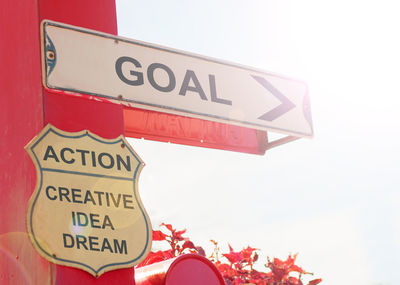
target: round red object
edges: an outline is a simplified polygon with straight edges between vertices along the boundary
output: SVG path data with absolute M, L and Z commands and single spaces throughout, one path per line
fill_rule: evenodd
M 135 272 L 136 285 L 185 285 L 189 284 L 194 285 L 224 285 L 225 283 L 220 273 L 213 263 L 206 258 L 195 254 L 187 254 L 175 258 L 156 263 L 136 269 Z

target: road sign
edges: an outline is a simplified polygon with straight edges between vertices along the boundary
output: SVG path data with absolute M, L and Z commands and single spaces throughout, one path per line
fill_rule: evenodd
M 45 258 L 53 263 L 82 269 L 96 276 L 114 269 L 131 267 L 141 262 L 147 255 L 151 247 L 152 233 L 151 223 L 140 199 L 137 187 L 138 176 L 144 164 L 123 136 L 110 140 L 101 138 L 87 131 L 72 133 L 62 131 L 48 124 L 26 147 L 37 171 L 37 185 L 29 203 L 27 214 L 27 226 L 30 239 L 36 250 Z
M 44 21 L 42 27 L 43 77 L 44 85 L 49 88 L 88 94 L 116 99 L 135 107 L 159 111 L 264 130 L 272 130 L 300 137 L 313 135 L 307 86 L 303 82 L 232 63 L 177 50 L 54 22 Z

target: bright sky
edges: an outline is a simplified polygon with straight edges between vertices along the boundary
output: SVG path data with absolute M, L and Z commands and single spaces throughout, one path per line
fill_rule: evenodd
M 399 68 L 400 64 L 399 7 L 398 1 L 340 0 L 331 1 L 311 0 L 259 0 L 147 1 L 117 0 L 118 26 L 120 35 L 135 39 L 222 59 L 301 79 L 307 82 L 309 86 L 315 138 L 296 141 L 268 151 L 265 156 L 260 156 L 131 139 L 132 146 L 146 164 L 139 180 L 139 189 L 144 204 L 155 227 L 162 222 L 170 223 L 179 228 L 188 228 L 187 234 L 197 244 L 211 247 L 209 239 L 215 239 L 225 246 L 229 242 L 237 251 L 249 245 L 260 249 L 263 256 L 286 258 L 289 253 L 299 252 L 298 264 L 324 279 L 323 285 L 400 285 L 400 198 L 400 150 L 400 107 Z

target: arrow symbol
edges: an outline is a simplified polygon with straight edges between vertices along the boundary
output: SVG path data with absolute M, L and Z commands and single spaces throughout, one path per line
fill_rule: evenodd
M 255 80 L 259 83 L 280 101 L 281 103 L 280 105 L 264 114 L 257 119 L 259 119 L 267 121 L 272 121 L 276 119 L 286 113 L 292 109 L 296 107 L 296 105 L 285 96 L 268 81 L 264 78 L 259 76 L 251 75 Z

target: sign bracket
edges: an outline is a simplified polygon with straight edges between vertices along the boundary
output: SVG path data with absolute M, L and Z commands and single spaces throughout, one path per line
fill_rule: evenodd
M 300 139 L 300 137 L 297 137 L 288 135 L 282 138 L 271 141 L 268 140 L 268 136 L 267 139 L 265 150 L 269 150 L 270 149 L 287 143 Z

